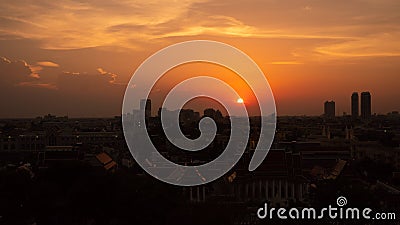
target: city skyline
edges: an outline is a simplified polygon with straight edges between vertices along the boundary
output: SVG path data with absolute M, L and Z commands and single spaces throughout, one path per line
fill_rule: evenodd
M 218 224 L 380 224 L 398 224 L 400 212 L 400 102 L 399 80 L 400 64 L 400 0 L 350 0 L 346 1 L 272 0 L 99 0 L 93 1 L 71 0 L 2 0 L 0 4 L 0 185 L 0 224 L 39 224 L 43 225 L 92 224 Z
M 185 112 L 189 110 L 196 114 L 206 116 L 210 116 L 205 112 L 211 110 L 215 111 L 223 116 L 228 116 L 226 110 L 220 105 L 213 107 L 209 105 L 201 109 L 202 110 L 196 109 L 198 110 L 186 106 L 181 109 L 171 109 L 164 107 L 152 107 L 152 99 L 141 99 L 139 108 L 135 109 L 131 112 L 129 114 L 139 113 L 139 111 L 145 111 L 145 118 L 148 119 L 151 117 L 160 117 L 163 111 L 168 112 L 172 112 L 177 110 L 181 110 Z M 368 119 L 373 115 L 386 115 L 384 114 L 372 114 L 371 109 L 371 96 L 370 92 L 361 92 L 361 96 L 364 96 L 362 100 L 364 106 L 361 109 L 361 114 L 358 113 L 360 109 L 358 94 L 358 92 L 353 92 L 350 99 L 350 106 L 351 114 L 343 113 L 342 116 L 350 116 L 354 119 L 360 118 L 364 119 Z M 336 104 L 334 100 L 324 101 L 323 113 L 319 115 L 304 115 L 307 116 L 323 116 L 329 118 L 333 118 L 341 115 L 336 112 Z M 387 112 L 387 114 L 398 113 L 398 111 L 394 110 L 393 111 Z M 48 114 L 44 116 L 49 116 L 52 114 Z M 284 116 L 292 116 L 290 115 L 281 115 Z M 251 117 L 256 115 L 248 115 Z
M 372 106 L 371 94 L 369 91 L 361 92 L 361 106 L 359 105 L 360 100 L 359 99 L 358 92 L 353 92 L 350 99 L 350 107 L 349 114 L 345 111 L 343 111 L 343 115 L 350 115 L 354 118 L 360 117 L 364 119 L 368 119 L 373 114 L 371 110 Z M 147 118 L 155 115 L 160 117 L 160 110 L 171 110 L 171 109 L 159 106 L 152 109 L 151 103 L 151 99 L 141 99 L 140 104 L 140 110 L 144 110 Z M 333 100 L 324 101 L 324 105 L 323 112 L 319 115 L 327 117 L 333 117 L 340 116 L 336 110 L 336 102 Z M 194 109 L 187 106 L 194 106 L 195 104 L 188 102 L 182 110 L 194 110 L 196 109 L 201 112 L 211 109 L 216 109 L 221 112 L 225 115 L 227 115 L 227 113 L 223 106 L 217 103 L 217 107 L 211 104 L 200 109 L 196 108 Z M 238 99 L 238 103 L 242 103 L 243 99 Z M 397 111 L 393 110 L 386 113 L 391 113 Z M 182 109 L 173 109 L 171 111 L 178 110 Z M 155 109 L 159 109 L 158 110 L 154 114 Z M 359 113 L 361 107 L 361 115 Z M 203 113 L 204 116 L 207 113 Z
M 323 116 L 328 117 L 346 116 L 350 116 L 354 118 L 358 118 L 367 119 L 373 115 L 383 115 L 390 114 L 394 112 L 400 112 L 397 110 L 391 110 L 385 113 L 377 113 L 372 111 L 372 105 L 371 95 L 369 91 L 361 92 L 360 100 L 357 92 L 353 92 L 350 99 L 350 104 L 349 111 L 345 111 L 339 112 L 336 109 L 336 104 L 335 100 L 328 100 L 324 102 L 324 106 L 320 114 L 312 115 L 308 115 L 304 114 L 300 115 L 280 115 L 278 112 L 277 116 Z M 195 112 L 200 113 L 200 115 L 205 115 L 204 111 L 211 109 L 216 110 L 222 112 L 222 116 L 228 116 L 226 111 L 220 103 L 213 101 L 206 103 L 203 101 L 199 108 L 198 102 L 190 101 L 181 109 L 172 109 L 161 107 L 161 105 L 156 107 L 152 106 L 152 99 L 147 99 L 141 99 L 139 108 L 133 109 L 132 113 L 139 112 L 139 110 L 144 110 L 146 119 L 147 118 L 156 116 L 160 116 L 160 110 L 174 111 L 177 110 L 192 110 Z M 31 117 L 20 117 L 23 118 L 33 118 L 43 116 L 41 115 L 34 115 Z M 42 115 L 53 115 L 55 114 L 49 113 L 48 113 Z M 109 117 L 120 116 L 118 115 L 110 115 Z M 19 117 L 9 117 L 10 119 L 15 118 L 17 119 Z M 68 115 L 57 115 L 60 116 L 70 116 Z M 193 108 L 188 106 L 198 106 Z M 249 116 L 259 116 L 249 114 Z M 1 118 L 0 119 L 7 119 L 7 117 Z M 84 117 L 74 117 L 77 118 L 86 118 Z
M 74 117 L 106 117 L 120 114 L 123 94 L 129 79 L 140 64 L 150 55 L 163 48 L 179 42 L 198 39 L 221 41 L 242 50 L 256 62 L 267 78 L 274 93 L 278 115 L 321 115 L 321 104 L 327 99 L 335 99 L 337 113 L 349 112 L 348 95 L 355 91 L 361 92 L 367 90 L 374 94 L 373 113 L 383 114 L 400 110 L 398 79 L 400 52 L 400 21 L 398 17 L 399 2 L 394 0 L 378 1 L 374 0 L 337 2 L 315 1 L 292 1 L 288 2 L 266 1 L 234 1 L 192 0 L 174 4 L 160 0 L 148 2 L 110 1 L 83 2 L 67 1 L 48 2 L 40 0 L 32 2 L 17 1 L 0 3 L 0 98 L 7 106 L 0 109 L 0 118 L 21 117 L 31 117 L 49 113 Z M 154 93 L 164 93 L 169 90 L 170 84 L 191 76 L 210 75 L 226 81 L 232 79 L 228 84 L 239 90 L 242 100 L 251 107 L 254 102 L 249 90 L 232 71 L 217 66 L 193 63 L 179 66 L 166 73 L 165 78 L 157 84 Z M 236 99 L 232 99 L 232 104 L 236 104 Z

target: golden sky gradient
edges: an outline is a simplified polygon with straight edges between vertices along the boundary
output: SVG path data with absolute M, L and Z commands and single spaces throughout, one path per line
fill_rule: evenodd
M 2 103 L 8 105 L 0 110 L 0 117 L 29 117 L 50 113 L 73 116 L 111 116 L 120 114 L 123 93 L 129 79 L 140 63 L 153 53 L 171 44 L 183 41 L 201 39 L 221 41 L 239 48 L 251 57 L 265 73 L 275 95 L 278 115 L 321 115 L 323 102 L 327 100 L 336 100 L 338 114 L 350 111 L 350 96 L 353 91 L 370 91 L 372 95 L 372 111 L 378 114 L 400 109 L 399 92 L 400 61 L 400 0 L 370 0 L 324 1 L 301 0 L 281 1 L 277 0 L 243 1 L 190 0 L 176 1 L 97 0 L 87 1 L 61 0 L 57 1 L 30 0 L 0 1 L 0 91 Z M 200 65 L 198 72 L 218 73 L 218 70 L 208 70 Z M 166 88 L 171 82 L 166 82 L 160 86 Z

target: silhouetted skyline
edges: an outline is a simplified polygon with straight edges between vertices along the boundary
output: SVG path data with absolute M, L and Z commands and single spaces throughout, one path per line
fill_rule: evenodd
M 0 117 L 29 117 L 50 113 L 75 117 L 106 117 L 120 114 L 124 91 L 129 79 L 136 69 L 147 57 L 166 46 L 183 41 L 201 39 L 220 41 L 238 48 L 250 56 L 266 75 L 274 94 L 278 115 L 321 115 L 321 103 L 329 99 L 335 99 L 337 114 L 350 113 L 348 97 L 352 92 L 368 90 L 375 95 L 371 113 L 385 113 L 400 109 L 398 85 L 399 58 L 400 54 L 397 29 L 400 25 L 398 17 L 399 2 L 395 0 L 381 1 L 359 1 L 333 2 L 329 1 L 311 2 L 305 0 L 284 2 L 212 1 L 191 0 L 171 5 L 169 1 L 133 1 L 100 0 L 88 3 L 70 1 L 52 2 L 39 0 L 27 3 L 23 1 L 1 1 L 0 6 L 1 11 L 0 40 L 0 101 L 7 106 L 1 106 Z M 177 78 L 198 75 L 208 75 L 233 80 L 230 85 L 235 86 L 248 104 L 253 102 L 251 94 L 238 78 L 232 78 L 232 71 L 203 63 L 179 66 L 166 73 L 167 79 L 162 79 L 153 91 L 164 94 Z M 150 96 L 156 105 L 157 99 Z

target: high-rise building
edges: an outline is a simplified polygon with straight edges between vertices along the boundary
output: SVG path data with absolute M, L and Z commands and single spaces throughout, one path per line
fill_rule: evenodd
M 352 92 L 351 99 L 351 114 L 353 118 L 357 118 L 359 115 L 359 99 L 358 92 L 354 92 L 353 94 Z
M 335 102 L 333 101 L 326 101 L 324 104 L 324 116 L 329 117 L 335 117 Z
M 371 114 L 371 96 L 370 92 L 362 92 L 361 95 L 361 116 L 363 119 L 367 119 L 370 118 Z
M 145 113 L 145 117 L 147 120 L 150 116 L 151 118 L 151 100 L 149 99 L 141 99 L 140 104 L 140 110 L 143 111 L 144 109 Z

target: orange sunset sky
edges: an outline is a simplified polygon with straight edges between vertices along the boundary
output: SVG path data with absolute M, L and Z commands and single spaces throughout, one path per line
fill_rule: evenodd
M 400 109 L 400 0 L 365 0 L 331 1 L 293 0 L 289 1 L 269 0 L 255 1 L 187 0 L 177 1 L 98 0 L 86 1 L 64 0 L 55 1 L 35 0 L 0 0 L 0 7 L 0 117 L 33 117 L 49 113 L 74 117 L 98 117 L 120 115 L 123 95 L 128 81 L 136 69 L 147 57 L 166 46 L 183 41 L 201 39 L 220 41 L 238 48 L 250 56 L 259 66 L 267 77 L 275 96 L 278 115 L 319 115 L 323 113 L 323 101 L 335 100 L 337 115 L 350 111 L 350 96 L 352 92 L 370 91 L 372 95 L 372 113 L 385 113 Z M 217 76 L 230 73 L 225 69 L 210 65 L 186 65 L 174 69 L 167 74 L 172 79 L 202 74 Z M 239 88 L 247 104 L 253 104 L 247 89 L 235 80 L 232 85 Z M 165 80 L 159 82 L 155 92 L 164 93 L 173 82 Z

